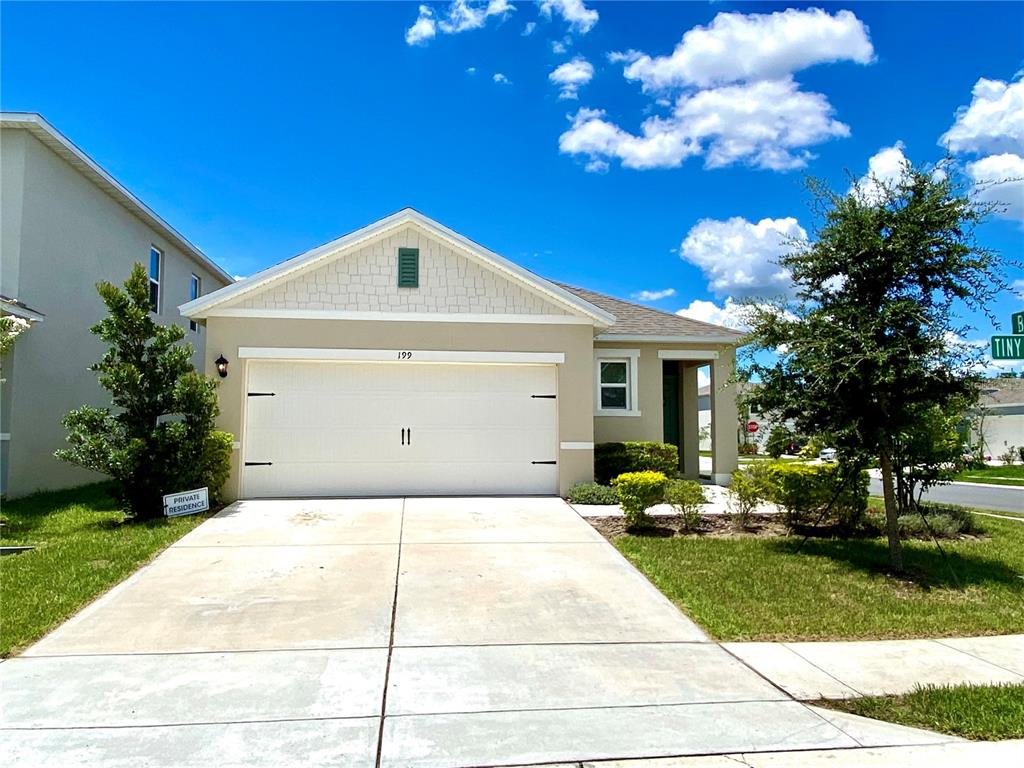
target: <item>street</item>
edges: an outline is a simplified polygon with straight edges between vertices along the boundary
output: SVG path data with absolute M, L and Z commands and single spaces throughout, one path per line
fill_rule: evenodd
M 935 502 L 974 507 L 989 510 L 1024 513 L 1024 487 L 1019 487 L 957 483 L 937 487 L 924 494 L 923 499 Z M 882 486 L 879 479 L 872 477 L 870 481 L 870 493 L 875 496 L 882 496 Z

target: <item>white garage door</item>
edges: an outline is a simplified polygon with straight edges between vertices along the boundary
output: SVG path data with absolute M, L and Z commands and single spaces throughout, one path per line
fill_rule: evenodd
M 552 365 L 508 365 L 339 362 L 250 361 L 248 371 L 243 457 L 242 496 L 249 497 L 473 494 L 553 494 L 558 491 L 557 448 L 556 368 Z

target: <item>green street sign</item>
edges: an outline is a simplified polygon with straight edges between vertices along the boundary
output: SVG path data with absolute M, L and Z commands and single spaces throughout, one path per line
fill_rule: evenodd
M 1020 312 L 1014 313 L 1011 316 L 1011 333 L 1017 335 L 1024 334 L 1024 311 Z
M 1000 335 L 991 337 L 991 344 L 992 358 L 995 360 L 1015 360 L 1024 359 L 1024 335 Z

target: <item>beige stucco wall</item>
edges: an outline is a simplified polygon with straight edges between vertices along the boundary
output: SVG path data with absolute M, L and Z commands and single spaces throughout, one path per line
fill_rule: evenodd
M 382 321 L 316 320 L 212 317 L 208 321 L 206 369 L 211 376 L 216 374 L 214 361 L 221 353 L 230 361 L 228 378 L 222 380 L 219 389 L 220 427 L 234 435 L 237 442 L 244 442 L 242 431 L 246 362 L 238 357 L 239 347 L 278 347 L 466 351 L 560 352 L 565 353 L 565 363 L 558 365 L 558 441 L 590 443 L 594 440 L 592 330 L 590 325 L 517 323 L 513 324 L 403 321 Z M 593 450 L 561 449 L 558 454 L 560 489 L 563 493 L 573 484 L 590 480 L 593 475 Z M 237 498 L 240 450 L 233 453 L 232 472 L 225 491 L 228 498 Z
M 595 442 L 636 441 L 664 441 L 662 361 L 658 356 L 659 350 L 706 350 L 717 351 L 719 356 L 712 364 L 713 409 L 718 417 L 712 430 L 717 436 L 713 449 L 714 457 L 713 473 L 717 481 L 724 481 L 737 465 L 735 385 L 730 382 L 735 366 L 735 349 L 729 346 L 648 342 L 602 341 L 594 344 L 595 349 L 639 350 L 637 389 L 640 415 L 594 416 Z M 696 411 L 697 406 L 694 400 L 690 409 Z
M 389 235 L 372 241 L 341 257 L 260 291 L 249 294 L 226 306 L 247 309 L 288 309 L 350 311 L 386 311 L 394 313 L 456 313 L 534 315 L 569 315 L 566 309 L 474 262 L 414 224 L 410 224 Z M 419 249 L 419 283 L 417 288 L 399 288 L 397 284 L 398 249 L 405 247 Z
M 104 346 L 88 331 L 105 313 L 94 286 L 101 279 L 122 283 L 136 261 L 148 266 L 150 245 L 160 247 L 165 254 L 160 320 L 185 326 L 187 339 L 196 347 L 197 368 L 204 358 L 205 332 L 189 333 L 187 321 L 178 314 L 177 306 L 188 299 L 190 273 L 200 276 L 205 293 L 222 286 L 224 282 L 174 246 L 23 129 L 4 128 L 0 137 L 2 168 L 0 294 L 15 297 L 47 316 L 17 339 L 11 361 L 5 362 L 1 432 L 10 434 L 7 460 L 0 474 L 6 474 L 9 498 L 39 489 L 61 488 L 94 480 L 99 476 L 53 459 L 52 452 L 64 444 L 63 414 L 83 404 L 103 405 L 109 402 L 87 367 L 100 357 Z

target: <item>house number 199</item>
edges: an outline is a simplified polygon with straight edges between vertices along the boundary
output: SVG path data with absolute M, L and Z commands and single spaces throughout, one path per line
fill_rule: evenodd
M 408 360 L 412 359 L 413 355 L 412 351 L 399 351 L 398 354 L 398 360 Z

